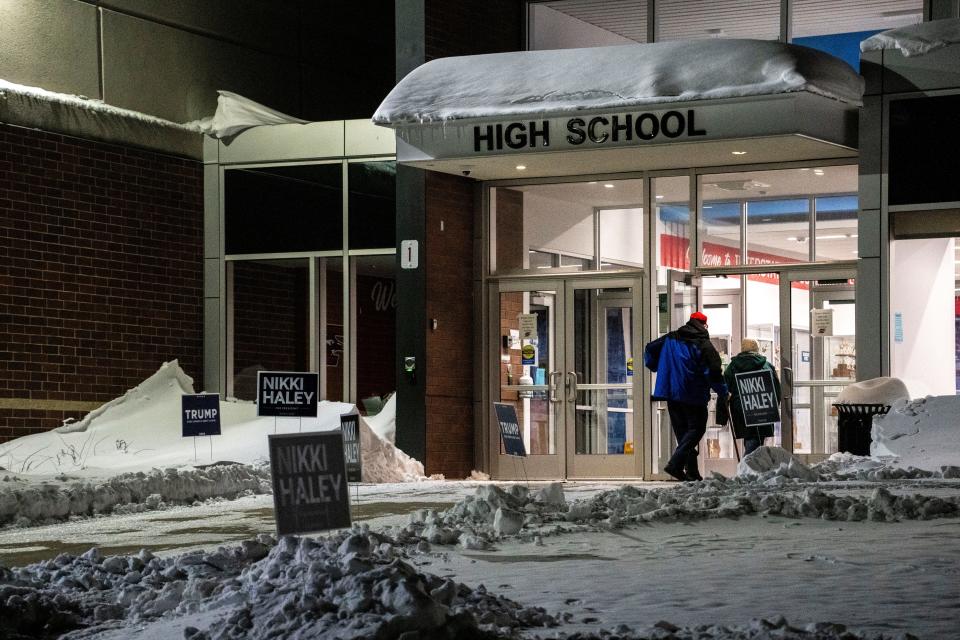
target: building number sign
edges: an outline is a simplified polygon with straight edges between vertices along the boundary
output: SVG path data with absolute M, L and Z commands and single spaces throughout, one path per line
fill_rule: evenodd
M 403 240 L 401 243 L 401 269 L 418 269 L 419 257 L 418 240 Z

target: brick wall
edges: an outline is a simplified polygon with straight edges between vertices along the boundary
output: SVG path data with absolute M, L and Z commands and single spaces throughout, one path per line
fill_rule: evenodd
M 473 331 L 481 331 L 481 319 L 474 317 L 473 283 L 474 181 L 450 175 L 428 172 L 426 180 L 426 229 L 425 252 L 427 319 L 437 319 L 437 330 L 426 329 L 426 473 L 442 473 L 449 478 L 465 478 L 474 467 L 474 434 L 473 383 L 478 363 L 473 362 Z M 442 0 L 425 0 L 425 59 L 430 60 L 441 57 L 522 50 L 523 46 L 523 3 L 518 0 L 492 0 L 481 3 L 446 2 Z M 440 220 L 444 221 L 444 231 L 440 231 Z
M 426 187 L 426 255 L 427 319 L 437 319 L 437 330 L 427 328 L 426 389 L 426 468 L 428 473 L 442 473 L 449 478 L 463 478 L 469 476 L 473 463 L 473 379 L 475 366 L 473 360 L 473 332 L 479 329 L 479 321 L 473 317 L 473 181 L 444 174 L 428 173 Z
M 163 362 L 176 358 L 202 388 L 202 170 L 199 163 L 156 153 L 0 124 L 0 322 L 0 442 L 58 426 L 64 417 L 82 415 L 68 403 L 107 402 L 154 373 Z

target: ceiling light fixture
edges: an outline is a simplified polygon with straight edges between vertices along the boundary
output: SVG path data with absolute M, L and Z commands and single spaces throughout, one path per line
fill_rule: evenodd
M 605 188 L 614 188 L 614 184 L 609 183 L 607 183 L 603 185 Z
M 731 153 L 734 155 L 738 155 L 738 156 L 742 155 L 746 155 L 748 153 L 745 151 L 732 151 Z
M 516 168 L 518 170 L 526 170 L 527 167 L 524 165 L 517 165 Z
M 662 199 L 665 197 L 662 195 L 656 195 L 655 198 L 658 199 Z

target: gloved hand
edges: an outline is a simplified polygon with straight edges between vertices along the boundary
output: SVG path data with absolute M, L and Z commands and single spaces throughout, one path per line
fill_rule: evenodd
M 716 404 L 715 419 L 717 425 L 725 425 L 729 420 L 728 396 L 721 397 L 718 397 Z

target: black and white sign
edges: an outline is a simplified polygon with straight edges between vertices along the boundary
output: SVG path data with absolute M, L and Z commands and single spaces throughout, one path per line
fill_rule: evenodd
M 349 527 L 351 523 L 342 434 L 338 431 L 272 435 L 268 436 L 276 521 L 278 535 L 300 534 Z
M 524 444 L 519 425 L 515 407 L 511 404 L 494 402 L 494 405 L 505 453 L 509 455 L 525 457 L 526 453 Z
M 316 417 L 318 398 L 318 374 L 303 372 L 277 372 L 259 371 L 257 375 L 257 416 L 294 417 Z
M 779 405 L 777 399 L 772 370 L 767 369 L 756 371 L 735 374 L 738 392 L 743 412 L 745 426 L 750 428 L 773 424 L 780 421 Z
M 355 410 L 340 416 L 347 477 L 348 482 L 361 482 L 362 474 L 361 444 L 359 430 L 359 415 Z
M 182 437 L 189 437 L 221 435 L 219 394 L 200 394 L 196 395 L 182 395 Z

